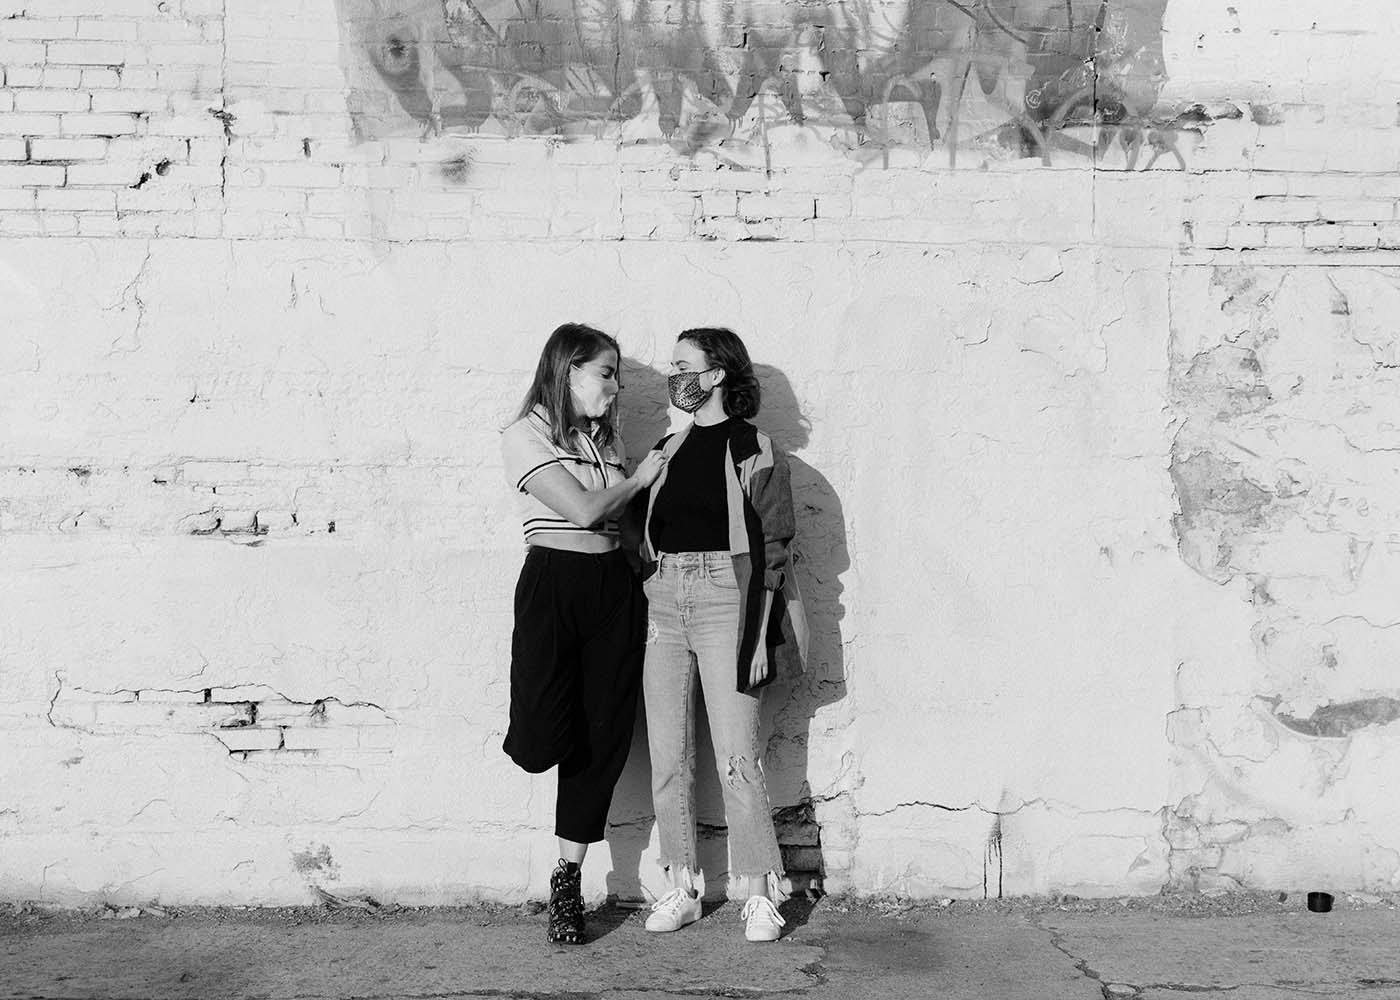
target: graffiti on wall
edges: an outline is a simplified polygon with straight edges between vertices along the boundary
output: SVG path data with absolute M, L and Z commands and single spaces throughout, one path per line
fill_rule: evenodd
M 850 129 L 860 142 L 901 141 L 890 125 L 894 108 L 914 109 L 922 127 L 904 133 L 946 148 L 955 163 L 958 143 L 975 134 L 1047 159 L 1055 149 L 1091 155 L 1116 142 L 1145 165 L 1171 149 L 1163 123 L 1151 119 L 1164 79 L 1162 32 L 1166 0 L 338 0 L 351 93 L 350 109 L 360 136 L 375 137 L 416 129 L 476 131 L 489 120 L 508 134 L 602 130 L 653 115 L 664 139 L 688 151 L 732 136 L 765 93 L 788 122 Z M 972 100 L 979 102 L 977 120 L 966 117 Z

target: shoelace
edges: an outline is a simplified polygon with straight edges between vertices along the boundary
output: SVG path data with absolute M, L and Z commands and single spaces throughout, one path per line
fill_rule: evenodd
M 651 907 L 651 911 L 658 911 L 669 910 L 676 913 L 685 903 L 690 898 L 686 892 L 679 888 L 672 888 L 656 901 Z
M 784 926 L 785 922 L 772 902 L 766 896 L 751 896 L 745 904 L 740 914 L 740 919 L 747 921 L 755 917 L 778 927 Z

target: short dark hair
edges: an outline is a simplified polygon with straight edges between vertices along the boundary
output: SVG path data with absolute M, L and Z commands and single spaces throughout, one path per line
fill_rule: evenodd
M 678 337 L 678 341 L 688 341 L 704 352 L 710 365 L 721 368 L 725 373 L 725 379 L 721 384 L 725 414 L 730 416 L 748 419 L 758 415 L 761 403 L 761 389 L 748 352 L 742 340 L 732 331 L 726 328 L 701 327 L 684 330 Z
M 569 432 L 576 416 L 570 390 L 571 367 L 589 362 L 607 350 L 614 351 L 621 365 L 621 349 L 614 338 L 592 327 L 578 323 L 564 323 L 554 330 L 543 347 L 531 385 L 521 405 L 518 418 L 526 417 L 537 406 L 543 407 L 548 417 L 550 437 L 556 445 L 568 451 L 576 451 Z M 591 437 L 601 445 L 611 444 L 615 436 L 616 401 L 608 412 L 594 422 Z

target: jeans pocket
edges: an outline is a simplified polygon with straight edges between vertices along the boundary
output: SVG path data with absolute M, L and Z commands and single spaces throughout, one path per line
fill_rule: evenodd
M 738 584 L 732 561 L 727 559 L 717 566 L 712 566 L 708 572 L 708 577 L 711 583 L 718 589 L 736 591 L 738 590 Z

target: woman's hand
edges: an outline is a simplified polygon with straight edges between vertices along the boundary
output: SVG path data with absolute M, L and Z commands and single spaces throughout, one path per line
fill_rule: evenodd
M 751 663 L 749 683 L 751 687 L 756 687 L 765 681 L 769 674 L 770 663 L 769 658 L 769 651 L 762 641 L 761 635 L 759 642 Z
M 661 450 L 652 450 L 640 461 L 632 477 L 641 489 L 647 489 L 654 483 L 666 465 L 668 459 Z

